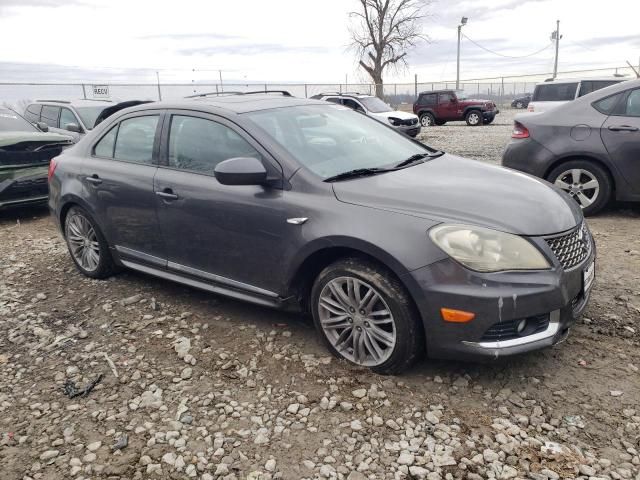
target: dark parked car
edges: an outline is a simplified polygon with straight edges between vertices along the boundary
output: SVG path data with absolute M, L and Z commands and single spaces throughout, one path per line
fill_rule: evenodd
M 41 125 L 41 129 L 35 127 L 18 114 L 12 110 L 0 107 L 0 209 L 12 206 L 41 203 L 46 203 L 48 193 L 47 184 L 47 175 L 50 159 L 61 153 L 63 148 L 73 143 L 70 137 L 41 131 L 47 129 L 46 125 Z
M 503 155 L 503 165 L 546 179 L 571 195 L 583 209 L 585 216 L 599 212 L 612 198 L 623 201 L 640 201 L 640 79 L 621 83 L 591 93 L 547 112 L 536 114 L 525 114 L 516 117 L 512 138 Z
M 492 359 L 546 347 L 563 340 L 587 302 L 594 275 L 595 248 L 578 204 L 546 182 L 499 167 L 438 152 L 400 133 L 390 126 L 339 105 L 327 102 L 266 94 L 234 95 L 151 104 L 127 109 L 108 119 L 54 161 L 50 181 L 50 206 L 78 270 L 92 278 L 106 278 L 118 267 L 126 267 L 202 289 L 267 306 L 309 310 L 327 346 L 335 355 L 382 373 L 400 372 L 425 351 L 432 357 Z
M 469 98 L 463 90 L 438 90 L 434 91 L 421 92 L 413 105 L 413 111 L 419 118 L 422 126 L 444 125 L 447 121 L 456 121 L 465 120 L 468 125 L 475 126 L 492 123 L 499 111 L 492 100 L 482 100 Z
M 527 94 L 523 96 L 515 98 L 511 103 L 511 107 L 514 108 L 521 109 L 525 109 L 527 108 L 532 97 L 531 94 Z

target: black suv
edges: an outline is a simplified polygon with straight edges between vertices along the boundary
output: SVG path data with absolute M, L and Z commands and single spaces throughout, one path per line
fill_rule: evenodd
M 587 303 L 594 276 L 595 249 L 577 203 L 544 181 L 497 166 L 451 156 L 421 144 L 388 125 L 334 103 L 262 93 L 198 98 L 136 106 L 109 118 L 52 162 L 49 204 L 79 271 L 92 278 L 105 278 L 121 266 L 213 292 L 267 306 L 309 311 L 329 349 L 337 356 L 383 373 L 400 372 L 426 350 L 432 357 L 495 358 L 550 346 L 565 338 L 571 324 Z

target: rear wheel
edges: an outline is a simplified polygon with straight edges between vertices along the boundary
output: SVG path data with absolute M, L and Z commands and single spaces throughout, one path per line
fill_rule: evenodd
M 65 218 L 64 228 L 66 242 L 73 261 L 80 272 L 89 277 L 100 279 L 108 277 L 114 272 L 115 268 L 106 240 L 96 223 L 86 210 L 76 206 L 71 208 Z
M 466 114 L 465 119 L 466 123 L 470 126 L 478 126 L 483 124 L 483 118 L 481 112 L 477 110 L 471 110 Z
M 422 127 L 426 127 L 433 126 L 436 122 L 435 117 L 430 113 L 424 113 L 420 115 L 420 122 Z
M 398 373 L 409 367 L 424 350 L 423 334 L 411 300 L 404 288 L 391 273 L 372 262 L 356 258 L 347 258 L 334 263 L 324 269 L 317 278 L 311 291 L 311 305 L 314 321 L 328 348 L 336 356 L 355 364 L 368 367 L 377 373 L 386 374 Z
M 553 183 L 573 197 L 581 207 L 585 216 L 592 215 L 602 210 L 610 200 L 612 191 L 612 182 L 607 172 L 596 163 L 586 160 L 573 160 L 562 164 L 551 171 L 547 178 L 549 182 Z

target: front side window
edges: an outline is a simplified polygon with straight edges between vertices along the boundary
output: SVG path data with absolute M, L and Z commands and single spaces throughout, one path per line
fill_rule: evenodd
M 347 107 L 360 112 L 364 112 L 364 110 L 362 106 L 354 100 L 346 98 L 347 99 L 343 99 L 343 104 Z
M 232 129 L 218 122 L 202 118 L 178 115 L 172 115 L 169 136 L 169 145 L 168 158 L 169 166 L 177 169 L 212 175 L 217 164 L 227 159 L 239 157 L 254 157 L 260 159 L 261 155 L 244 139 Z
M 559 83 L 557 84 L 548 84 L 536 86 L 533 96 L 532 101 L 536 102 L 545 101 L 569 101 L 575 99 L 578 83 Z
M 78 124 L 78 122 L 75 116 L 70 110 L 66 108 L 62 108 L 60 116 L 60 128 L 66 128 L 66 125 L 72 123 Z
M 456 98 L 451 94 L 449 93 L 439 94 L 439 103 L 442 105 L 446 105 L 450 103 L 452 103 L 450 102 Z
M 60 111 L 60 107 L 54 106 L 44 105 L 42 108 L 41 117 L 41 121 L 47 124 L 49 127 L 56 128 L 58 127 L 58 119 Z
M 360 168 L 390 167 L 416 154 L 427 154 L 431 151 L 423 146 L 410 140 L 378 121 L 344 107 L 332 105 L 306 105 L 302 106 L 255 111 L 244 114 L 254 123 L 256 128 L 261 128 L 302 165 L 324 179 L 340 173 Z
M 117 160 L 129 161 L 137 163 L 149 164 L 153 163 L 153 148 L 156 130 L 159 117 L 157 115 L 130 118 L 120 122 L 115 144 L 114 157 Z

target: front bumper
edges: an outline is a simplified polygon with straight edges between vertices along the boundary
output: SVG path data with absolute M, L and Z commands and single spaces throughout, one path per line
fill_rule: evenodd
M 571 326 L 586 307 L 590 292 L 583 289 L 583 270 L 595 260 L 595 246 L 591 240 L 591 250 L 587 258 L 576 267 L 566 271 L 556 261 L 551 269 L 542 271 L 519 271 L 488 273 L 473 272 L 451 259 L 446 259 L 411 272 L 412 284 L 417 285 L 418 293 L 413 295 L 421 314 L 425 329 L 428 355 L 433 358 L 468 360 L 493 359 L 541 349 L 554 345 L 565 339 Z M 548 321 L 544 329 L 514 338 L 503 339 L 487 338 L 487 332 L 503 325 L 537 317 Z M 443 321 L 440 311 L 442 307 L 468 311 L 477 314 L 469 323 L 451 323 Z M 540 239 L 540 247 L 545 240 Z
M 484 121 L 490 121 L 494 119 L 496 115 L 500 113 L 498 109 L 493 109 L 495 110 L 486 111 L 482 111 L 482 113 Z
M 416 137 L 420 132 L 421 131 L 421 127 L 419 123 L 417 125 L 405 126 L 398 126 L 394 128 L 396 128 L 400 131 L 412 137 Z

